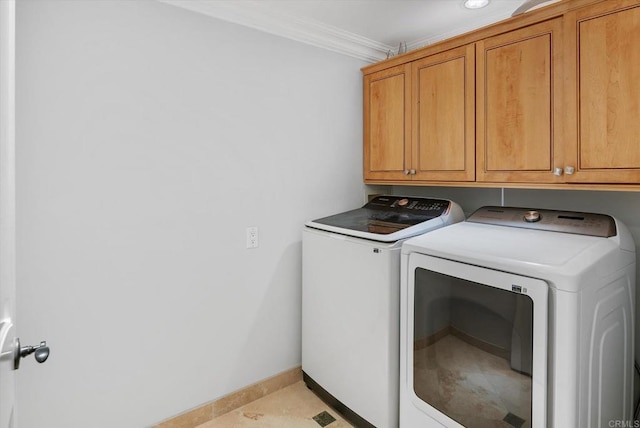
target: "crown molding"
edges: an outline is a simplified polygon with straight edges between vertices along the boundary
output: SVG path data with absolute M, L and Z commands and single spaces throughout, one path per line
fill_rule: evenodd
M 195 12 L 255 29 L 304 43 L 359 59 L 369 63 L 377 62 L 386 58 L 389 51 L 393 52 L 395 48 L 314 20 L 287 15 L 270 9 L 263 3 L 255 1 L 222 1 L 200 0 L 158 0 L 159 2 L 179 7 Z

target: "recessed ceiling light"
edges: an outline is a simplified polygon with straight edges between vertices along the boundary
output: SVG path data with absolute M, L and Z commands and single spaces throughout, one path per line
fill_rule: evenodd
M 464 7 L 468 8 L 469 9 L 476 9 L 484 7 L 488 5 L 489 4 L 489 0 L 466 0 L 464 3 Z

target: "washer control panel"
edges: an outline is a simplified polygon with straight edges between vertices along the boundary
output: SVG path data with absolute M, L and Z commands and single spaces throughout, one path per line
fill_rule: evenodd
M 379 235 L 388 235 L 433 219 L 442 216 L 448 215 L 452 205 L 451 201 L 441 199 L 395 196 L 377 196 L 361 208 L 318 219 L 313 221 L 311 227 L 316 227 L 321 224 L 320 229 L 327 226 L 342 229 L 346 231 L 356 231 Z
M 576 234 L 601 237 L 610 237 L 617 235 L 615 220 L 610 216 L 601 214 L 551 210 L 510 207 L 486 206 L 475 211 L 467 220 L 471 222 L 523 228 Z
M 412 197 L 390 196 L 378 196 L 365 205 L 364 208 L 382 210 L 392 210 L 399 213 L 403 213 L 423 214 L 438 217 L 444 214 L 448 209 L 450 205 L 450 201 L 439 199 Z

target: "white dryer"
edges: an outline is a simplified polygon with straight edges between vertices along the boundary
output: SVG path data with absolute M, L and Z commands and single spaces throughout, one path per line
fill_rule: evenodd
M 483 207 L 463 222 L 404 242 L 402 249 L 400 426 L 404 428 L 429 427 L 472 427 L 501 426 L 550 428 L 632 426 L 634 362 L 635 246 L 626 226 L 609 215 L 502 207 Z
M 358 427 L 394 428 L 398 426 L 400 251 L 403 240 L 465 219 L 461 207 L 449 200 L 394 196 L 379 196 L 361 208 L 308 222 L 303 233 L 302 340 L 302 367 L 304 379 L 308 386 L 342 413 Z

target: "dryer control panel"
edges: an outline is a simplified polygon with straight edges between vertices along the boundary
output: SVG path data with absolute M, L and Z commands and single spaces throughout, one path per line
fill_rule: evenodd
M 548 231 L 600 237 L 611 237 L 617 235 L 615 220 L 610 216 L 601 214 L 566 211 L 510 207 L 486 206 L 475 211 L 466 221 L 471 222 Z

